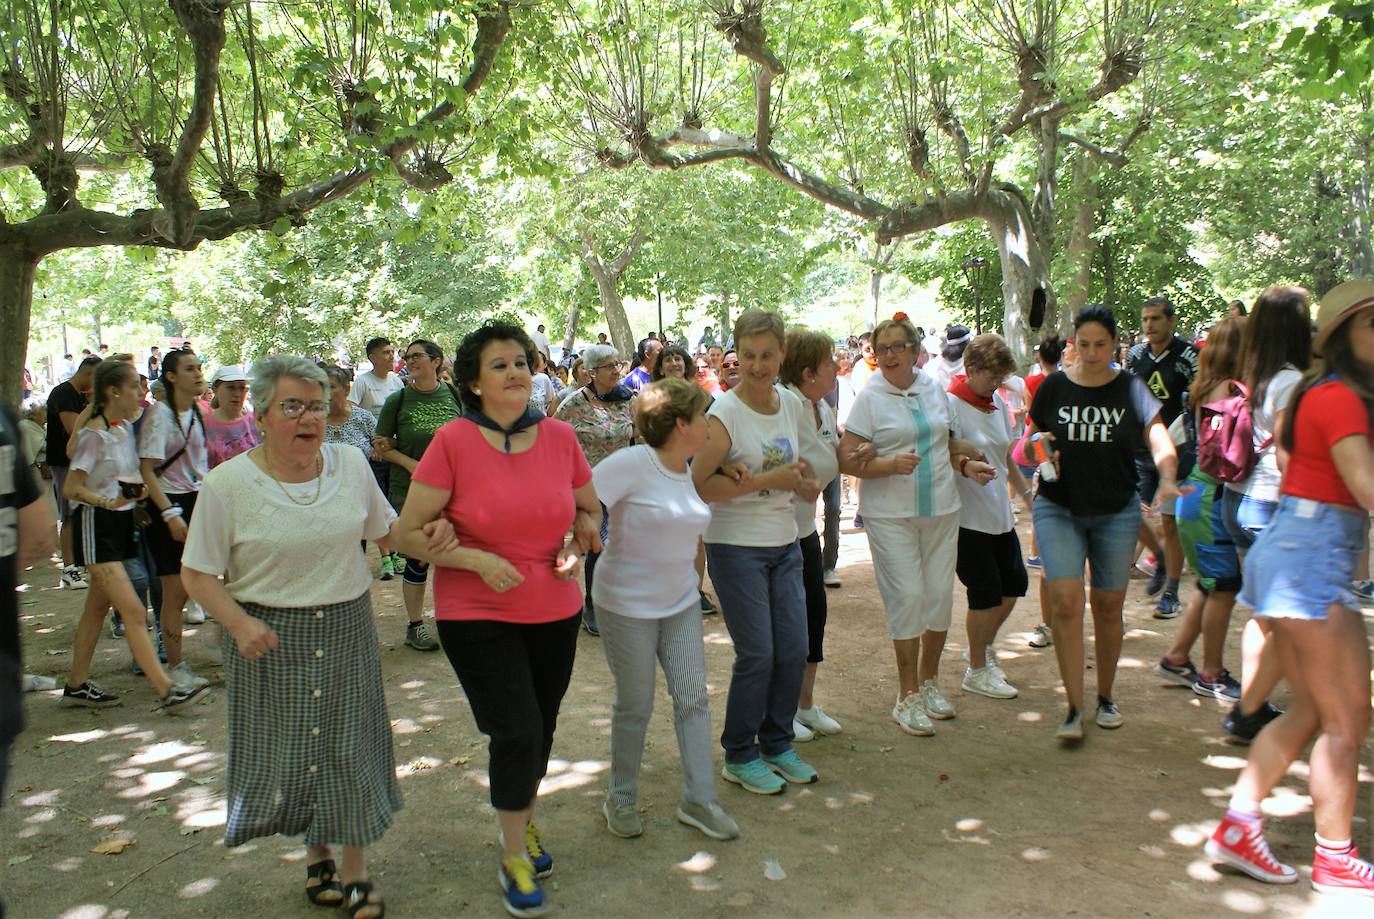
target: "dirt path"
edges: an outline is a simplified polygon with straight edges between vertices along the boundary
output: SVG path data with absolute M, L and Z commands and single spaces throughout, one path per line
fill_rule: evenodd
M 745 833 L 738 842 L 716 843 L 672 820 L 680 779 L 668 699 L 661 689 L 645 761 L 641 800 L 647 833 L 628 842 L 609 836 L 599 812 L 607 765 L 612 688 L 598 640 L 584 634 L 538 813 L 559 866 L 548 888 L 556 916 L 990 916 L 1179 917 L 1199 915 L 1374 917 L 1371 903 L 1315 897 L 1305 879 L 1313 834 L 1304 762 L 1297 763 L 1272 802 L 1269 838 L 1279 858 L 1302 866 L 1303 881 L 1284 890 L 1216 871 L 1202 855 L 1201 844 L 1218 819 L 1246 751 L 1223 741 L 1220 707 L 1162 683 L 1149 671 L 1175 626 L 1153 620 L 1134 583 L 1117 697 L 1128 723 L 1113 735 L 1090 726 L 1081 750 L 1060 750 L 1051 735 L 1063 711 L 1052 652 L 1028 649 L 1025 633 L 1040 619 L 1034 596 L 1019 604 L 997 646 L 1020 699 L 1002 703 L 958 692 L 964 599 L 960 590 L 941 683 L 960 713 L 932 738 L 908 738 L 889 719 L 896 672 L 862 533 L 846 531 L 840 570 L 845 586 L 830 592 L 830 625 L 816 699 L 844 724 L 844 733 L 800 748 L 821 773 L 821 783 L 763 799 L 721 783 L 721 799 Z M 0 889 L 14 917 L 304 917 L 325 915 L 301 897 L 304 852 L 298 839 L 271 838 L 229 853 L 222 847 L 225 704 L 222 690 L 181 718 L 154 715 L 148 685 L 128 672 L 128 646 L 105 635 L 93 671 L 104 687 L 127 696 L 123 706 L 99 712 L 61 708 L 53 694 L 27 696 L 29 727 L 18 743 L 0 821 Z M 399 581 L 375 585 L 386 681 L 407 808 L 371 855 L 374 875 L 394 917 L 498 916 L 494 822 L 486 802 L 484 745 L 443 653 L 422 655 L 404 648 Z M 63 676 L 82 594 L 55 590 L 57 571 L 31 570 L 21 609 L 28 669 Z M 722 620 L 706 620 L 713 717 L 720 724 L 732 653 Z M 1374 852 L 1374 746 L 1366 743 L 1356 843 Z M 187 630 L 194 668 L 220 682 L 209 626 Z M 116 840 L 134 841 L 119 855 L 90 850 Z M 770 860 L 786 873 L 781 881 L 764 878 Z

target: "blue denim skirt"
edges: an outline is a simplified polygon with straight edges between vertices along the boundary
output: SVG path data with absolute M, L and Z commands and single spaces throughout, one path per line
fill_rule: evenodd
M 1359 555 L 1364 547 L 1368 515 L 1313 500 L 1283 495 L 1274 516 L 1245 557 L 1242 603 L 1253 607 L 1258 617 L 1318 620 L 1326 618 L 1330 605 L 1337 604 L 1350 609 L 1360 609 L 1350 587 Z

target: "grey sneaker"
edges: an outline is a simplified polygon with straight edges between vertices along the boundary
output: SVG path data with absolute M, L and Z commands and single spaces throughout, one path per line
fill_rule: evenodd
M 622 838 L 632 838 L 640 836 L 643 832 L 643 825 L 640 817 L 634 805 L 614 804 L 608 799 L 603 802 L 602 810 L 607 822 L 607 826 L 612 835 Z
M 1075 708 L 1071 708 L 1069 714 L 1064 723 L 1056 729 L 1056 738 L 1065 742 L 1077 742 L 1083 739 L 1082 713 Z
M 167 694 L 159 699 L 155 709 L 160 711 L 167 712 L 175 711 L 189 704 L 206 691 L 207 686 L 187 686 L 173 682 Z
M 676 812 L 676 817 L 679 822 L 697 829 L 712 838 L 719 840 L 728 840 L 738 838 L 740 834 L 738 825 L 723 809 L 718 803 L 700 804 L 682 800 Z
M 203 688 L 209 685 L 209 680 L 194 673 L 186 661 L 184 659 L 169 672 L 169 676 L 173 682 L 182 686 L 192 688 Z
M 414 649 L 427 652 L 439 650 L 440 644 L 431 634 L 426 622 L 422 620 L 418 622 L 412 622 L 408 624 L 404 643 Z

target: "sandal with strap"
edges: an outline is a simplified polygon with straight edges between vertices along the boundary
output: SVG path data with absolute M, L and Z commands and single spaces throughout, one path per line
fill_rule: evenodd
M 307 867 L 307 884 L 305 888 L 305 894 L 312 904 L 333 908 L 338 907 L 343 899 L 343 889 L 340 884 L 336 866 L 332 860 L 326 859 Z M 309 882 L 319 880 L 319 883 L 313 885 Z
M 372 883 L 368 881 L 360 881 L 347 884 L 343 887 L 344 898 L 341 905 L 351 919 L 358 919 L 358 914 L 362 911 L 369 908 L 379 910 L 370 919 L 381 919 L 385 916 L 386 908 L 384 901 L 379 898 L 373 900 L 372 895 L 374 888 Z

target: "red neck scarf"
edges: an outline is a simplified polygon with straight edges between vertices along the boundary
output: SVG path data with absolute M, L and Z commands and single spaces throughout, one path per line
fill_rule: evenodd
M 967 375 L 960 374 L 953 377 L 949 386 L 948 391 L 966 403 L 986 413 L 991 413 L 995 411 L 996 407 L 991 395 L 984 397 L 974 392 L 968 383 Z

